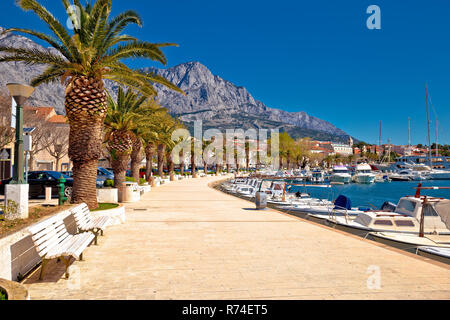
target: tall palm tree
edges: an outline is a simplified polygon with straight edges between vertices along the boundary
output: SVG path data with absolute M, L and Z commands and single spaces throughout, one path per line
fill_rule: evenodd
M 121 61 L 128 58 L 145 58 L 160 62 L 165 65 L 167 61 L 160 48 L 173 45 L 168 43 L 154 44 L 123 34 L 124 29 L 132 23 L 142 27 L 142 21 L 137 12 L 126 11 L 113 18 L 110 17 L 112 0 L 98 0 L 91 4 L 82 5 L 80 0 L 74 0 L 74 4 L 79 8 L 78 15 L 73 14 L 69 0 L 61 0 L 74 27 L 72 31 L 67 28 L 36 0 L 17 0 L 18 5 L 25 11 L 33 11 L 51 29 L 51 35 L 29 29 L 11 28 L 4 32 L 18 32 L 34 36 L 46 42 L 57 51 L 57 53 L 9 46 L 0 46 L 0 52 L 7 53 L 0 57 L 0 62 L 20 61 L 32 65 L 47 65 L 45 71 L 31 81 L 31 86 L 60 81 L 66 85 L 65 96 L 65 107 L 70 126 L 69 157 L 72 161 L 74 178 L 72 198 L 73 203 L 86 202 L 91 210 L 98 207 L 96 195 L 96 176 L 98 161 L 102 152 L 102 129 L 107 110 L 107 98 L 103 80 L 108 79 L 137 90 L 148 96 L 156 94 L 153 83 L 159 83 L 181 93 L 180 89 L 162 77 L 151 73 L 143 73 L 129 68 Z
M 152 131 L 147 131 L 146 133 L 142 135 L 142 137 L 144 141 L 145 146 L 144 151 L 146 159 L 146 171 L 145 175 L 146 175 L 147 182 L 153 184 L 153 178 L 154 180 L 152 169 L 153 171 L 153 159 L 156 149 L 156 142 L 155 133 Z
M 153 117 L 157 114 L 163 114 L 167 113 L 167 109 L 161 107 L 156 97 L 154 97 L 147 100 L 144 107 L 139 110 L 143 118 L 148 119 L 145 121 L 139 121 L 136 126 L 133 130 L 134 136 L 131 157 L 131 173 L 133 178 L 139 183 L 140 177 L 140 171 L 141 163 L 144 157 L 143 152 L 144 144 L 146 144 L 146 139 L 145 139 L 148 134 L 153 135 L 152 127 L 153 129 L 152 121 L 154 121 Z
M 151 114 L 146 105 L 147 97 L 139 94 L 130 89 L 125 92 L 120 86 L 118 92 L 117 99 L 113 99 L 109 94 L 107 99 L 108 105 L 108 109 L 104 124 L 105 124 L 105 141 L 110 152 L 111 156 L 111 163 L 114 173 L 114 178 L 115 186 L 118 187 L 125 181 L 125 175 L 132 151 L 133 145 L 138 138 L 135 133 L 141 124 L 151 119 Z

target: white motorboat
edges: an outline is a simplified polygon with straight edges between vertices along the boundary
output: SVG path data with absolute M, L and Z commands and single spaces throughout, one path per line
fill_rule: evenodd
M 333 166 L 333 171 L 330 178 L 330 182 L 335 183 L 341 183 L 346 184 L 351 182 L 351 178 L 352 178 L 347 167 L 345 166 Z
M 314 170 L 312 171 L 311 171 L 308 178 L 307 179 L 312 182 L 317 183 L 321 183 L 325 181 L 325 175 L 323 171 L 321 170 Z
M 433 169 L 428 173 L 429 179 L 434 180 L 450 180 L 450 170 L 443 170 Z
M 439 247 L 433 246 L 421 246 L 417 248 L 417 254 L 425 257 L 429 258 L 449 264 L 450 264 L 450 248 Z
M 403 169 L 397 172 L 390 175 L 390 179 L 393 181 L 421 181 L 430 179 L 429 172 L 420 170 L 415 170 L 411 168 L 407 169 Z
M 450 234 L 445 235 L 436 235 L 428 234 L 421 237 L 417 234 L 409 234 L 390 232 L 374 232 L 369 234 L 369 238 L 377 242 L 385 244 L 415 253 L 418 247 L 423 246 L 428 246 L 444 248 L 450 248 Z
M 445 199 L 421 196 L 419 190 L 417 196 L 410 196 L 402 197 L 393 212 L 389 212 L 378 210 L 373 210 L 360 213 L 353 221 L 346 216 L 335 216 L 327 218 L 327 223 L 333 227 L 365 237 L 372 232 L 397 232 L 413 234 L 419 234 L 421 217 L 423 212 L 425 218 L 423 228 L 425 234 L 450 234 L 450 231 L 437 213 L 435 208 L 440 201 L 444 201 Z M 423 203 L 426 198 L 431 204 L 423 207 Z
M 375 182 L 375 177 L 377 176 L 373 173 L 369 164 L 363 163 L 364 164 L 359 164 L 357 165 L 355 170 L 355 174 L 353 177 L 353 181 L 357 183 L 364 184 L 370 184 Z

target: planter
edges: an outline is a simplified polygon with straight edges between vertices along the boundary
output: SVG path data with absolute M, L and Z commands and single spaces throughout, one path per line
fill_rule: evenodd
M 107 216 L 111 218 L 112 218 L 112 223 L 109 225 L 116 225 L 126 223 L 125 208 L 123 205 L 119 204 L 119 207 L 107 210 L 97 211 L 92 212 L 93 217 Z
M 118 203 L 118 189 L 116 188 L 103 188 L 101 189 L 97 189 L 97 201 L 101 203 Z
M 122 203 L 131 203 L 135 202 L 140 201 L 141 192 L 137 183 L 135 182 L 124 182 L 122 185 L 123 190 L 122 191 L 121 198 L 118 200 Z
M 149 185 L 141 185 L 143 186 L 139 186 L 141 193 L 141 194 L 144 193 L 144 194 L 150 192 L 151 190 L 151 186 Z
M 7 300 L 30 300 L 30 297 L 27 289 L 21 284 L 20 283 L 7 280 L 3 279 L 0 279 L 0 291 L 2 291 L 2 293 L 6 295 Z

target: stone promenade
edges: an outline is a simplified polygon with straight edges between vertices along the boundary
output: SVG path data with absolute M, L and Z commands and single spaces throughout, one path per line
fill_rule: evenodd
M 64 269 L 61 263 L 52 262 L 49 266 L 43 281 L 38 281 L 39 269 L 23 282 L 29 288 L 31 299 L 450 299 L 450 270 L 447 266 L 405 253 L 272 210 L 256 211 L 252 203 L 226 195 L 207 186 L 211 183 L 224 178 L 222 176 L 177 181 L 154 189 L 138 203 L 127 205 L 127 224 L 109 227 L 97 246 L 92 245 L 84 252 L 84 261 L 76 261 L 71 266 L 71 277 L 68 281 L 63 278 Z

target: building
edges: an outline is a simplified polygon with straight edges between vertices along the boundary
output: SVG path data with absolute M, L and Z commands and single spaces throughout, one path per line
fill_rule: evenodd
M 68 136 L 69 132 L 69 125 L 65 116 L 61 115 L 58 115 L 53 107 L 24 107 L 24 118 L 30 121 L 29 125 L 45 126 L 51 129 L 53 128 Z M 66 155 L 60 160 L 58 164 L 54 156 L 51 155 L 46 149 L 41 146 L 37 152 L 30 159 L 29 167 L 33 170 L 46 170 L 65 171 L 69 171 L 71 167 L 70 161 L 67 155 Z M 61 148 L 68 148 L 68 139 L 65 139 L 64 143 L 65 145 Z M 33 143 L 44 144 L 44 141 L 33 141 Z M 56 144 L 58 141 L 52 141 L 51 144 Z M 35 121 L 29 120 L 30 119 L 35 119 Z M 26 122 L 24 126 L 28 125 Z
M 64 131 L 67 131 L 67 137 L 69 133 L 69 125 L 65 117 L 57 114 L 53 107 L 24 107 L 24 128 L 30 128 L 32 127 L 41 129 L 45 126 L 49 130 L 56 129 Z M 38 147 L 35 154 L 30 157 L 28 167 L 31 170 L 45 170 L 68 171 L 71 167 L 70 161 L 67 155 L 63 157 L 57 167 L 56 160 L 44 147 Z M 14 141 L 13 141 L 0 150 L 0 179 L 6 179 L 12 177 L 14 154 Z M 35 136 L 32 135 L 32 144 L 42 144 L 41 137 Z M 64 148 L 67 146 L 62 146 L 60 147 Z
M 351 145 L 338 143 L 332 143 L 331 146 L 333 149 L 333 153 L 339 155 L 345 156 L 349 156 L 353 154 L 353 149 Z

